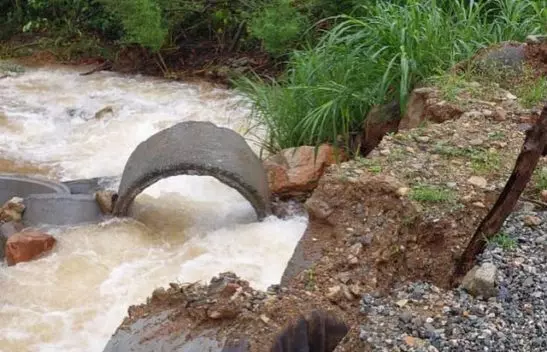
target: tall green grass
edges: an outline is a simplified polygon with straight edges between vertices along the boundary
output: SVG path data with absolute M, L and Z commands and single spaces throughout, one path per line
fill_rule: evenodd
M 254 78 L 247 78 L 236 81 L 236 86 L 252 103 L 252 117 L 267 126 L 269 134 L 263 146 L 270 151 L 307 144 L 316 145 L 325 142 L 348 141 L 350 132 L 358 130 L 372 106 L 397 99 L 403 109 L 413 86 L 429 76 L 440 73 L 456 63 L 471 56 L 478 49 L 503 40 L 523 40 L 526 35 L 547 30 L 545 21 L 547 0 L 486 0 L 482 1 L 464 0 L 443 1 L 439 0 L 363 1 L 360 17 L 340 16 L 338 25 L 327 32 L 315 47 L 292 53 L 286 73 L 276 81 L 267 82 Z

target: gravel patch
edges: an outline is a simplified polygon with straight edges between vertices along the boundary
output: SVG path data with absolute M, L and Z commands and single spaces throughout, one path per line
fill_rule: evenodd
M 361 304 L 361 313 L 365 314 L 361 327 L 360 339 L 368 343 L 374 351 L 547 351 L 547 213 L 521 213 L 513 213 L 506 222 L 502 231 L 503 238 L 491 243 L 480 258 L 480 263 L 493 263 L 498 269 L 497 277 L 499 295 L 486 300 L 481 297 L 474 297 L 460 288 L 446 292 L 428 283 L 413 283 L 397 288 L 390 297 L 381 297 L 375 294 L 364 295 Z M 536 217 L 535 226 L 530 226 L 530 216 Z

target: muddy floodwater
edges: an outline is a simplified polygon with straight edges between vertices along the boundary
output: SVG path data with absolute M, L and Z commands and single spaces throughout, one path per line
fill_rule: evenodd
M 48 229 L 58 242 L 53 252 L 39 260 L 10 267 L 0 263 L 0 352 L 61 351 L 102 351 L 108 340 L 125 315 L 129 305 L 142 303 L 157 286 L 167 287 L 170 282 L 207 281 L 219 272 L 233 271 L 257 288 L 264 288 L 278 282 L 297 242 L 305 229 L 307 220 L 301 216 L 283 220 L 271 217 L 258 224 L 253 208 L 239 193 L 210 177 L 179 176 L 163 180 L 150 187 L 138 197 L 133 209 L 134 218 L 109 220 L 100 224 Z M 78 68 L 28 68 L 24 74 L 0 80 L 0 171 L 44 175 L 61 180 L 121 175 L 126 161 L 135 147 L 151 135 L 180 121 L 191 120 L 209 121 L 244 134 L 252 148 L 258 152 L 254 135 L 244 133 L 249 129 L 248 111 L 231 92 L 205 85 L 170 82 L 152 78 L 101 72 L 88 76 L 80 76 Z M 107 111 L 97 118 L 96 112 Z

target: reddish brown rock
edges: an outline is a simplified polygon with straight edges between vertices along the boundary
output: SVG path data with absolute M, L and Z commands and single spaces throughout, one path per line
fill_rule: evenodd
M 455 104 L 452 104 L 439 98 L 439 93 L 433 88 L 426 87 L 424 88 L 416 88 L 410 95 L 406 108 L 406 112 L 399 124 L 399 129 L 410 129 L 415 128 L 425 121 L 430 121 L 436 123 L 441 123 L 445 121 L 459 118 L 463 114 L 463 110 Z
M 47 234 L 35 231 L 30 231 L 28 232 L 20 232 L 9 237 L 6 244 L 5 251 L 6 259 L 9 266 L 14 265 L 18 263 L 30 261 L 53 248 L 56 242 L 55 238 Z
M 322 145 L 317 150 L 317 155 L 315 155 L 315 148 L 311 146 L 306 146 L 295 148 L 286 149 L 265 161 L 264 164 L 268 177 L 270 191 L 277 196 L 284 197 L 299 196 L 313 190 L 316 186 L 326 167 L 336 163 L 336 157 L 337 153 L 333 147 L 328 145 Z M 344 159 L 340 152 L 338 154 L 340 161 Z

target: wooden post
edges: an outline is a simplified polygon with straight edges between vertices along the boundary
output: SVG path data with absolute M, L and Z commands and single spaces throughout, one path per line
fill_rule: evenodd
M 477 257 L 486 248 L 487 240 L 493 237 L 498 233 L 507 217 L 509 216 L 530 179 L 535 169 L 539 159 L 547 149 L 547 104 L 543 109 L 540 117 L 532 129 L 528 131 L 521 151 L 516 161 L 514 169 L 505 187 L 493 207 L 480 224 L 465 250 L 456 265 L 453 278 L 454 284 L 461 278 L 474 266 Z

